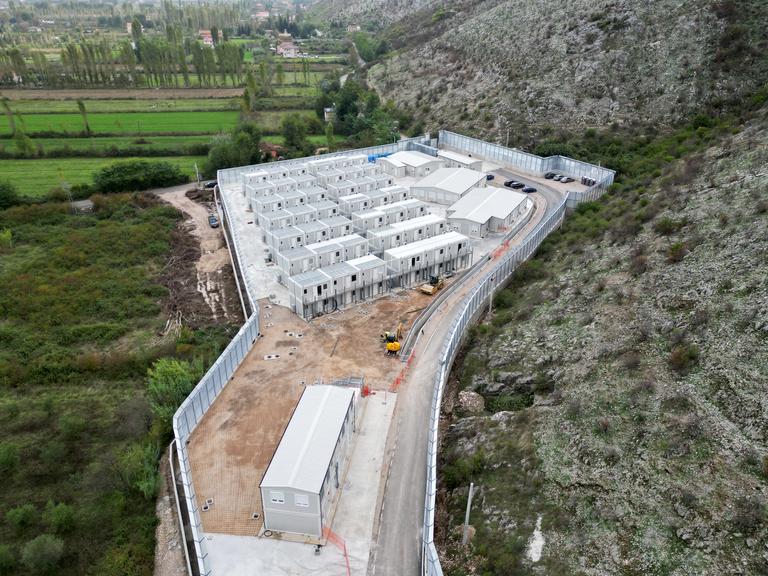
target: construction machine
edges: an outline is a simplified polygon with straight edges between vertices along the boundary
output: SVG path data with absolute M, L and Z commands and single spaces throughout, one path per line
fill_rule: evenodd
M 440 276 L 431 276 L 429 282 L 419 286 L 419 290 L 423 293 L 430 295 L 433 295 L 443 288 L 445 282 L 444 277 Z
M 398 325 L 393 331 L 385 331 L 380 336 L 383 343 L 384 341 L 386 350 L 388 355 L 394 355 L 398 353 L 401 347 L 400 341 L 402 336 L 402 331 L 403 325 L 400 321 Z

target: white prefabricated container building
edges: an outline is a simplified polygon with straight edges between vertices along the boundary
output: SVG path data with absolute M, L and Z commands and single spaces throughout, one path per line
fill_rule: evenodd
M 334 495 L 340 489 L 347 455 L 356 426 L 356 392 L 354 388 L 318 385 L 305 388 L 260 484 L 260 489 L 264 514 L 264 527 L 268 530 L 322 537 L 323 526 L 330 523 L 331 512 L 330 505 Z
M 280 209 L 270 212 L 266 212 L 262 213 L 257 216 L 259 226 L 265 230 L 272 230 L 289 227 L 294 224 L 294 216 L 285 209 Z
M 464 168 L 441 168 L 418 182 L 411 187 L 412 196 L 429 202 L 450 205 L 458 200 L 472 188 L 486 186 L 486 174 Z
M 330 199 L 335 200 L 343 196 L 346 196 L 357 193 L 357 187 L 354 182 L 347 180 L 340 180 L 328 183 L 325 186 L 328 192 Z
M 409 199 L 397 202 L 377 208 L 387 215 L 387 224 L 390 224 L 424 215 L 429 213 L 428 205 L 421 200 L 414 198 Z
M 478 171 L 482 171 L 483 163 L 481 159 L 476 158 L 448 150 L 439 150 L 437 154 L 444 162 L 444 166 L 448 168 L 457 167 Z
M 244 189 L 244 195 L 250 199 L 262 196 L 266 196 L 276 194 L 277 190 L 272 181 L 259 181 L 253 183 L 247 184 Z
M 365 231 L 382 227 L 387 225 L 387 214 L 379 209 L 373 209 L 350 214 L 351 218 L 356 231 L 360 231 L 364 233 Z
M 472 190 L 447 209 L 446 213 L 450 226 L 455 230 L 463 234 L 475 237 L 485 237 L 488 232 L 501 232 L 513 226 L 515 221 L 523 217 L 532 205 L 532 201 L 524 194 L 505 188 L 491 186 Z
M 337 199 L 341 212 L 345 214 L 350 214 L 366 210 L 373 206 L 371 199 L 366 195 L 359 193 L 341 196 Z
M 317 219 L 325 219 L 340 215 L 339 205 L 329 200 L 321 200 L 308 204 L 316 210 Z
M 457 232 L 453 231 L 384 251 L 383 258 L 387 264 L 391 279 L 398 285 L 405 287 L 428 280 L 432 276 L 440 276 L 468 266 L 471 262 L 472 249 L 469 238 Z
M 372 201 L 372 206 L 375 207 L 402 201 L 409 198 L 409 193 L 408 189 L 402 186 L 392 186 L 372 191 L 366 194 Z
M 419 217 L 395 223 L 385 227 L 368 230 L 367 235 L 371 250 L 376 253 L 434 236 L 445 233 L 447 229 L 446 220 L 434 213 Z

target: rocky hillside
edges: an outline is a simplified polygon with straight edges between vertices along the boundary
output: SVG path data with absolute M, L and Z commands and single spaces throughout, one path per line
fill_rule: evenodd
M 761 0 L 544 0 L 537 1 L 461 0 L 450 2 L 386 0 L 382 2 L 326 0 L 319 5 L 345 22 L 374 22 L 384 26 L 382 33 L 396 50 L 390 57 L 370 68 L 368 81 L 383 94 L 426 121 L 426 128 L 447 127 L 505 139 L 509 127 L 512 142 L 523 143 L 552 129 L 580 132 L 579 128 L 638 123 L 666 124 L 684 118 L 704 105 L 718 106 L 762 86 L 768 79 L 768 60 L 763 56 L 768 48 L 768 3 Z
M 657 141 L 626 145 L 628 165 L 614 192 L 597 203 L 583 205 L 542 248 L 537 258 L 522 267 L 510 287 L 497 296 L 494 316 L 477 329 L 448 396 L 442 454 L 439 535 L 446 574 L 681 575 L 768 574 L 768 198 L 768 120 L 764 109 L 742 127 L 688 128 Z M 473 505 L 471 546 L 465 550 L 458 543 L 469 481 L 479 486 Z M 689 147 L 682 161 L 673 161 L 667 153 L 680 144 Z

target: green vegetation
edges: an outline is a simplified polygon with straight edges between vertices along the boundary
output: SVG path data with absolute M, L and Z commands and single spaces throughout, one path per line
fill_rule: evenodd
M 0 182 L 8 182 L 16 186 L 20 195 L 28 198 L 37 199 L 45 198 L 52 188 L 60 186 L 64 183 L 71 185 L 84 184 L 90 183 L 95 172 L 113 163 L 115 160 L 99 158 L 95 159 L 77 158 L 73 159 L 15 160 L 0 160 Z M 158 158 L 152 160 L 167 161 L 177 166 L 192 179 L 195 175 L 194 166 L 195 162 L 201 168 L 205 157 L 185 156 L 186 157 Z
M 182 172 L 177 166 L 167 162 L 152 162 L 141 160 L 133 160 L 131 161 L 114 163 L 101 169 L 93 175 L 94 187 L 98 192 L 107 193 L 134 191 L 140 191 L 155 188 L 164 188 L 184 183 L 189 181 L 189 177 Z
M 157 280 L 169 257 L 173 230 L 182 215 L 148 195 L 117 194 L 94 197 L 96 213 L 82 217 L 70 214 L 66 205 L 51 203 L 16 207 L 0 212 L 0 229 L 13 230 L 13 249 L 0 252 L 0 439 L 0 468 L 5 486 L 0 499 L 0 542 L 0 573 L 23 576 L 50 572 L 63 576 L 87 574 L 151 576 L 153 570 L 155 517 L 154 499 L 158 483 L 157 462 L 160 451 L 169 442 L 172 406 L 194 382 L 206 363 L 212 361 L 231 334 L 230 328 L 183 329 L 179 336 L 162 334 L 166 318 L 161 305 L 168 291 Z M 147 372 L 155 360 L 166 357 L 152 369 L 150 391 L 145 394 Z
M 17 188 L 10 182 L 0 181 L 0 210 L 6 209 L 19 203 L 19 196 Z
M 259 163 L 263 160 L 260 148 L 261 135 L 256 125 L 248 123 L 242 123 L 231 134 L 220 136 L 214 140 L 204 165 L 205 173 L 212 176 L 220 169 Z

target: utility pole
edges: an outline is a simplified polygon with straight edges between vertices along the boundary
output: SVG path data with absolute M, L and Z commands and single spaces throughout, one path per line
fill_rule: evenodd
M 508 125 L 507 130 L 506 136 L 505 147 L 509 148 L 508 147 L 509 143 L 510 127 Z
M 489 296 L 489 308 L 488 313 L 489 317 L 492 316 L 493 308 L 493 299 L 495 287 L 495 278 L 491 276 L 490 280 L 491 284 L 491 288 Z
M 466 546 L 468 539 L 468 527 L 469 523 L 470 511 L 474 488 L 474 484 L 470 483 L 468 498 L 463 529 L 462 540 L 462 545 Z

